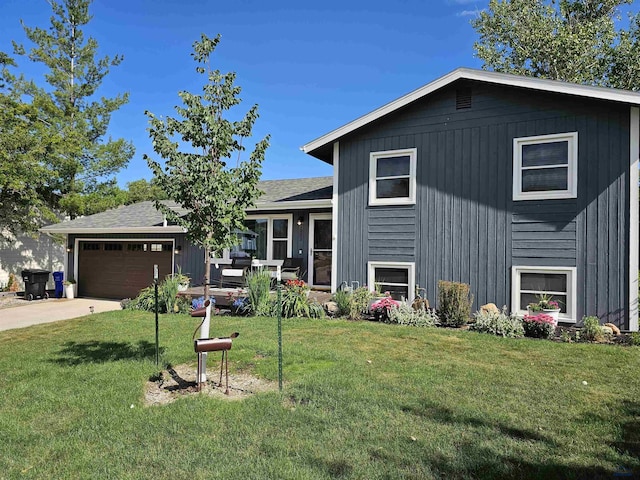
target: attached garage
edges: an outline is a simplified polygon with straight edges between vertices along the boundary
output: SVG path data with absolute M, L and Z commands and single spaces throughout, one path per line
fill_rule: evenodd
M 153 273 L 154 265 L 158 265 L 160 279 L 167 275 L 172 273 L 173 253 L 174 247 L 173 241 L 138 239 L 134 240 L 82 240 L 78 242 L 77 261 L 78 296 L 86 297 L 109 298 L 117 299 L 130 298 L 136 297 L 139 291 L 153 283 Z

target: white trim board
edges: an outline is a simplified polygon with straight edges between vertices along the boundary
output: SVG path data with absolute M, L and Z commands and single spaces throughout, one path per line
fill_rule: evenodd
M 629 230 L 629 300 L 628 312 L 629 316 L 628 322 L 630 331 L 639 331 L 638 312 L 638 270 L 640 266 L 639 257 L 639 246 L 640 242 L 639 227 L 640 218 L 639 209 L 639 193 L 638 189 L 640 158 L 640 109 L 637 107 L 630 107 L 630 158 L 629 177 L 630 193 L 629 197 L 630 207 Z
M 338 189 L 339 185 L 339 142 L 335 142 L 333 145 L 333 180 L 332 203 L 332 260 L 331 283 L 331 292 L 333 293 L 337 291 L 338 245 L 338 232 L 339 210 L 339 193 Z
M 564 94 L 589 98 L 606 100 L 634 105 L 640 105 L 640 93 L 610 88 L 588 86 L 559 81 L 529 77 L 465 68 L 459 68 L 411 92 L 316 139 L 300 147 L 303 152 L 309 153 L 342 137 L 376 120 L 432 93 L 460 79 L 474 80 L 501 85 L 518 87 L 545 92 Z
M 293 210 L 302 209 L 325 208 L 330 208 L 332 205 L 331 199 L 320 199 L 318 200 L 285 201 L 279 202 L 272 202 L 258 203 L 255 207 L 249 208 L 245 211 L 250 212 L 255 212 L 265 210 Z
M 61 228 L 49 229 L 46 227 L 39 229 L 40 232 L 48 234 L 131 234 L 135 233 L 156 234 L 187 233 L 185 228 L 178 226 L 168 226 L 166 227 L 114 227 L 92 228 L 87 227 L 79 228 Z

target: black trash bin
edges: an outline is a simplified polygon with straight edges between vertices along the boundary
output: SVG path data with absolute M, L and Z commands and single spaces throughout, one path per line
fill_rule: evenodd
M 30 301 L 37 298 L 48 298 L 48 295 L 46 291 L 46 286 L 51 272 L 47 270 L 35 269 L 26 269 L 22 271 L 22 276 L 25 286 L 25 298 Z

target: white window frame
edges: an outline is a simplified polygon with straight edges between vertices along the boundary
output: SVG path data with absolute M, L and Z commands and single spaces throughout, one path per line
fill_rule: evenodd
M 287 239 L 287 257 L 292 257 L 293 222 L 293 214 L 266 214 L 264 215 L 257 214 L 253 215 L 248 215 L 244 218 L 247 220 L 255 220 L 260 219 L 267 220 L 267 259 L 258 259 L 256 260 L 273 261 L 273 220 L 280 219 L 284 219 L 288 220 Z M 231 262 L 228 249 L 224 249 L 222 258 L 211 257 L 211 261 L 215 263 L 227 263 Z
M 513 140 L 513 201 L 530 200 L 577 198 L 578 142 L 578 132 L 568 132 L 566 133 L 515 138 Z M 567 190 L 555 190 L 528 192 L 522 192 L 522 147 L 526 145 L 549 143 L 560 141 L 568 141 L 567 182 Z M 524 167 L 524 169 L 546 169 L 556 167 L 556 165 L 547 165 L 538 167 Z M 563 167 L 566 165 L 557 165 L 557 167 Z
M 369 183 L 369 205 L 412 205 L 416 203 L 416 176 L 417 154 L 417 148 L 372 152 L 370 154 Z M 409 184 L 409 197 L 383 198 L 377 198 L 377 163 L 378 159 L 389 157 L 395 157 L 398 156 L 409 156 L 410 161 Z M 382 177 L 387 179 L 400 178 L 406 178 L 406 175 L 394 177 Z
M 566 313 L 559 313 L 559 321 L 567 323 L 576 323 L 577 301 L 577 278 L 576 267 L 558 267 L 536 266 L 512 266 L 512 297 L 511 308 L 514 314 L 522 316 L 527 313 L 527 306 L 520 305 L 521 281 L 521 273 L 546 274 L 565 274 L 567 277 L 567 296 Z
M 371 292 L 375 291 L 375 270 L 378 268 L 389 268 L 408 269 L 408 296 L 410 297 L 405 300 L 408 302 L 412 302 L 415 297 L 415 262 L 400 262 L 378 261 L 370 261 L 368 264 L 368 278 L 367 283 Z

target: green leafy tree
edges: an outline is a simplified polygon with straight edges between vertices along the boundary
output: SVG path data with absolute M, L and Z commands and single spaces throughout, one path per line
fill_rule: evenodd
M 55 138 L 51 138 L 50 133 L 43 123 L 38 120 L 38 106 L 23 102 L 20 93 L 15 88 L 17 79 L 8 69 L 15 66 L 14 60 L 4 53 L 0 51 L 0 240 L 11 240 L 16 236 L 24 233 L 33 235 L 45 221 L 55 221 L 56 217 L 50 207 L 53 194 L 49 182 L 52 174 L 47 161 L 48 154 L 55 145 Z
M 150 182 L 145 179 L 139 179 L 141 180 L 132 181 L 127 183 L 127 195 L 126 204 L 131 204 L 144 201 L 155 200 L 163 200 L 168 198 L 166 194 L 153 178 Z
M 96 58 L 98 47 L 97 41 L 93 37 L 85 38 L 82 28 L 93 18 L 89 13 L 90 0 L 64 0 L 61 4 L 51 0 L 53 14 L 50 29 L 24 27 L 27 37 L 34 46 L 27 52 L 23 46 L 14 41 L 14 49 L 16 54 L 28 57 L 31 61 L 43 64 L 48 70 L 45 76 L 48 86 L 44 88 L 31 81 L 20 81 L 21 93 L 32 98 L 32 104 L 38 106 L 39 119 L 59 141 L 53 142 L 54 147 L 47 152 L 47 161 L 57 174 L 51 179 L 50 190 L 57 192 L 53 206 L 74 218 L 87 208 L 85 195 L 96 188 L 96 184 L 125 167 L 134 152 L 132 144 L 124 140 L 106 137 L 112 113 L 128 101 L 128 94 L 122 94 L 112 98 L 98 97 L 97 92 L 110 68 L 121 64 L 122 56 Z
M 476 56 L 484 61 L 483 68 L 501 72 L 567 81 L 576 83 L 636 90 L 640 89 L 640 18 L 637 14 L 630 16 L 628 29 L 617 26 L 620 6 L 632 3 L 632 0 L 607 0 L 603 1 L 583 0 L 491 0 L 487 9 L 471 22 L 479 35 L 479 39 L 474 45 Z
M 144 156 L 153 172 L 158 186 L 173 200 L 189 211 L 182 217 L 157 201 L 156 206 L 170 219 L 185 228 L 191 241 L 205 250 L 205 283 L 210 283 L 210 253 L 232 247 L 238 241 L 233 230 L 242 228 L 246 209 L 255 205 L 255 201 L 260 193 L 257 186 L 265 153 L 269 143 L 269 136 L 259 141 L 247 159 L 241 160 L 241 155 L 245 148 L 242 144 L 243 140 L 251 136 L 253 126 L 258 116 L 256 104 L 238 121 L 227 120 L 224 115 L 241 102 L 239 96 L 241 88 L 235 85 L 236 73 L 222 73 L 211 68 L 210 58 L 220 40 L 220 34 L 212 39 L 202 33 L 201 39 L 193 44 L 194 51 L 192 55 L 198 65 L 196 71 L 207 78 L 200 96 L 184 91 L 178 92 L 184 106 L 175 107 L 180 118 L 159 118 L 147 111 L 150 124 L 149 130 L 155 152 L 165 160 L 164 167 L 146 155 Z M 236 166 L 228 165 L 237 154 Z M 190 145 L 187 151 L 180 151 L 181 145 Z M 208 289 L 205 284 L 204 297 L 208 298 Z

